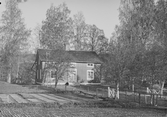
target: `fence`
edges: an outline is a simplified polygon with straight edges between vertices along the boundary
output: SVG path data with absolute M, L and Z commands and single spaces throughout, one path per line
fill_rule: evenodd
M 96 97 L 100 97 L 107 98 L 108 96 L 108 90 L 106 89 L 100 88 L 96 88 Z
M 121 91 L 117 93 L 115 89 L 113 88 L 110 89 L 110 94 L 107 87 L 104 87 L 98 88 L 98 86 L 96 87 L 89 86 L 85 86 L 83 87 L 79 86 L 74 90 L 78 91 L 83 94 L 86 95 L 99 98 L 102 99 L 107 99 L 109 98 L 114 99 L 116 98 L 123 101 L 128 101 L 137 103 L 143 105 L 161 106 L 167 106 L 167 96 L 164 96 L 160 94 L 154 93 L 150 91 L 146 91 L 146 90 L 142 92 L 134 92 L 126 90 L 125 91 Z M 119 96 L 116 96 L 117 95 Z
M 106 90 L 108 89 L 97 88 L 96 91 L 96 96 L 102 98 L 110 98 L 114 99 L 117 98 L 120 100 L 127 101 L 135 102 L 139 104 L 145 105 L 160 106 L 167 106 L 167 101 L 166 96 L 163 96 L 160 94 L 150 92 L 148 93 L 140 92 L 136 92 L 120 91 L 119 94 L 118 98 L 117 96 L 116 97 L 117 93 L 114 89 L 110 89 Z M 108 91 L 109 90 L 111 91 Z

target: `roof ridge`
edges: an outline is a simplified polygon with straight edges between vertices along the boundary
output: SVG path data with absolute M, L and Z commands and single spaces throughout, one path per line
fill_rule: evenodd
M 101 63 L 101 59 L 100 61 L 99 57 L 95 51 L 81 51 L 72 50 L 68 51 L 65 51 L 65 53 L 66 53 L 73 57 L 73 60 L 71 61 L 81 62 L 85 62 L 83 61 L 87 62 L 90 62 Z M 41 59 L 45 60 L 46 58 L 45 53 L 49 51 L 54 53 L 51 54 L 53 54 L 57 53 L 57 50 L 59 51 L 59 49 L 56 50 L 50 49 L 39 49 L 39 53 L 40 59 Z M 54 57 L 51 57 L 50 60 L 53 59 L 54 61 Z M 60 55 L 55 55 L 58 56 Z
M 94 51 L 89 51 L 83 50 L 85 51 L 79 50 L 81 51 L 75 50 L 64 50 L 67 52 L 93 52 L 97 53 Z M 46 50 L 52 51 L 56 50 L 54 51 L 59 50 L 61 49 L 37 49 L 38 52 L 38 50 L 42 50 L 46 51 L 44 50 L 48 51 Z
M 96 52 L 94 51 L 81 51 L 73 50 L 69 50 L 69 52 Z

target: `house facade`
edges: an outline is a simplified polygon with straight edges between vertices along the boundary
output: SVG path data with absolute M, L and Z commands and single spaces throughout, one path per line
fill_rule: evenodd
M 68 68 L 68 69 L 64 75 L 60 80 L 59 78 L 58 84 L 65 84 L 66 82 L 73 83 L 79 82 L 80 83 L 87 83 L 90 81 L 96 80 L 97 76 L 95 75 L 97 71 L 100 67 L 102 63 L 98 56 L 95 52 L 89 51 L 66 51 L 64 52 L 73 58 L 70 61 L 70 65 Z M 56 56 L 59 56 L 56 50 L 39 49 L 37 50 L 36 59 L 34 65 L 36 69 L 36 83 L 43 84 L 54 84 L 55 82 L 55 77 L 56 73 L 55 69 L 47 67 L 49 66 L 49 64 L 56 62 Z M 53 58 L 53 55 L 57 55 L 55 56 Z M 98 78 L 100 77 L 99 75 Z M 98 70 L 98 72 L 100 71 Z

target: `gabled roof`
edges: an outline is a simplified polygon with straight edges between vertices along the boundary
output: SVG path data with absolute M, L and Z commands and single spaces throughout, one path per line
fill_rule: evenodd
M 72 60 L 71 58 L 71 62 L 84 63 L 102 63 L 102 62 L 96 53 L 97 52 L 89 51 L 66 51 L 56 50 L 42 49 L 38 49 L 37 52 L 39 56 L 39 59 L 42 61 L 56 61 L 56 58 L 54 57 L 59 56 L 61 55 L 58 53 L 63 52 L 65 53 L 62 53 L 68 55 L 66 56 L 71 56 Z
M 97 52 L 91 51 L 67 51 L 73 58 L 74 56 L 74 61 L 72 62 L 80 62 L 95 63 L 102 63 L 100 59 L 99 60 L 99 56 L 95 53 Z

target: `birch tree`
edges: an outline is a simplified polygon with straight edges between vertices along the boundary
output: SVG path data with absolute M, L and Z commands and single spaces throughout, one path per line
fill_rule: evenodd
M 2 23 L 1 30 L 0 30 L 3 37 L 1 41 L 3 42 L 3 46 L 1 48 L 2 55 L 1 62 L 3 63 L 4 67 L 7 71 L 8 81 L 11 82 L 11 76 L 13 76 L 18 77 L 14 75 L 17 73 L 15 72 L 19 72 L 18 71 L 14 71 L 18 69 L 18 58 L 19 54 L 24 48 L 27 43 L 27 38 L 28 38 L 30 34 L 30 30 L 27 30 L 25 26 L 23 18 L 21 16 L 21 11 L 18 7 L 18 2 L 15 0 L 9 0 L 7 1 L 6 2 L 6 9 L 7 10 L 3 11 L 1 21 Z
M 84 44 L 85 40 L 84 40 L 86 36 L 87 24 L 85 22 L 85 18 L 82 12 L 78 12 L 78 13 L 74 15 L 73 20 L 74 35 L 74 39 L 72 43 L 73 43 L 75 47 L 75 50 L 81 51 L 79 50 L 85 50 Z
M 48 9 L 46 14 L 46 18 L 42 23 L 41 37 L 40 42 L 42 47 L 43 45 L 43 48 L 54 49 L 65 49 L 65 45 L 69 44 L 69 40 L 71 39 L 73 35 L 72 26 L 72 20 L 70 16 L 70 11 L 66 5 L 67 4 L 63 3 L 56 7 L 52 4 L 50 8 Z

